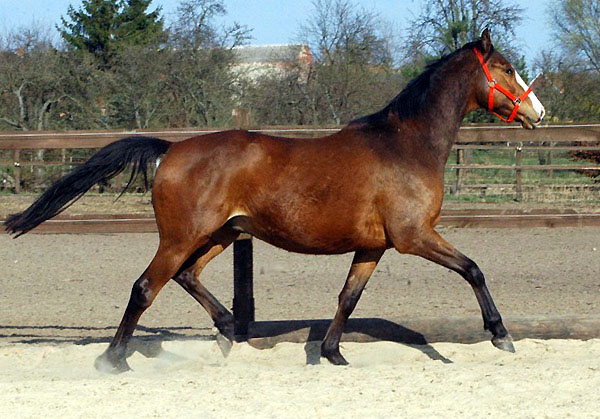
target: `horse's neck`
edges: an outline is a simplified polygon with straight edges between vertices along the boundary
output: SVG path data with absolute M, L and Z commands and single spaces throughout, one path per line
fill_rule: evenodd
M 405 140 L 417 142 L 421 149 L 430 150 L 442 167 L 445 165 L 452 147 L 457 138 L 462 120 L 467 112 L 471 110 L 470 103 L 471 97 L 474 93 L 473 84 L 475 79 L 474 75 L 477 68 L 468 58 L 467 54 L 460 55 L 446 63 L 439 69 L 433 77 L 433 85 L 429 94 L 427 103 L 411 124 L 418 124 L 421 128 L 420 135 Z

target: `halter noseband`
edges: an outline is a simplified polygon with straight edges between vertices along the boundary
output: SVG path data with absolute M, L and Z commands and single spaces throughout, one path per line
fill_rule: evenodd
M 494 114 L 504 121 L 507 122 L 512 122 L 516 115 L 521 104 L 532 91 L 533 82 L 528 89 L 518 98 L 495 80 L 492 76 L 483 56 L 477 48 L 473 48 L 488 81 L 489 88 L 488 111 Z M 513 103 L 514 107 L 509 117 L 506 118 L 493 111 L 494 105 L 494 90 L 497 90 L 504 94 Z

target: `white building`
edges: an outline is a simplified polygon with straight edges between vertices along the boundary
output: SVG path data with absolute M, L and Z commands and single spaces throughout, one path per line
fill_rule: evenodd
M 284 75 L 291 71 L 300 71 L 307 75 L 312 65 L 313 61 L 309 46 L 300 44 L 288 44 L 284 45 L 250 45 L 235 47 L 233 50 L 237 58 L 237 63 L 234 67 L 234 71 L 239 72 L 240 75 L 251 80 L 255 80 L 263 76 L 278 75 Z

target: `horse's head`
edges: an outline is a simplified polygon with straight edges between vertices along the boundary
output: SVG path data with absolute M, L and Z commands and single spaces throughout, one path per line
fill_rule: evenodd
M 477 101 L 479 106 L 495 114 L 507 122 L 515 120 L 520 122 L 525 129 L 534 129 L 536 125 L 540 123 L 545 114 L 545 109 L 539 100 L 518 74 L 516 70 L 504 56 L 495 50 L 492 44 L 489 31 L 485 29 L 473 50 L 479 61 L 481 71 L 481 77 L 477 84 Z

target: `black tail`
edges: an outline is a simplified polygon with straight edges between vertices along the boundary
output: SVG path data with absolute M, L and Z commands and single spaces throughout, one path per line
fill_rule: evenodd
M 31 206 L 21 213 L 11 215 L 5 222 L 4 227 L 9 233 L 18 236 L 26 233 L 43 222 L 59 214 L 78 199 L 94 185 L 99 182 L 109 180 L 125 170 L 128 165 L 132 163 L 132 173 L 125 190 L 141 172 L 147 185 L 147 164 L 166 152 L 172 143 L 154 137 L 133 136 L 112 143 L 95 153 L 86 163 L 60 179 L 39 197 Z

